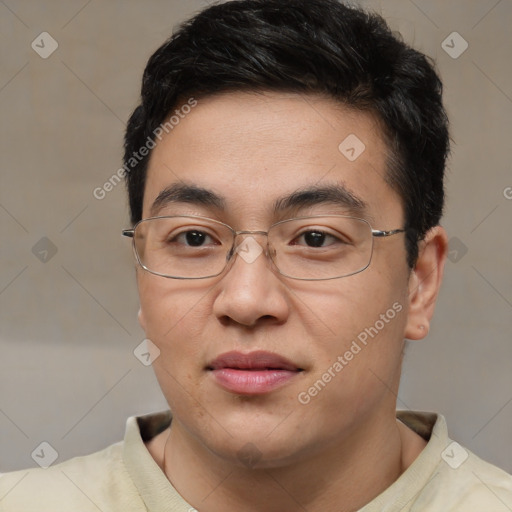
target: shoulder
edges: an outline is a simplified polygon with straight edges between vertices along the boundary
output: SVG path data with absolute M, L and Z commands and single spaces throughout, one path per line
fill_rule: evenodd
M 4 512 L 67 512 L 71 510 L 89 511 L 108 510 L 122 510 L 128 512 L 139 510 L 145 510 L 138 493 L 132 482 L 123 462 L 123 443 L 117 443 L 103 450 L 87 456 L 74 458 L 46 469 L 41 468 L 18 471 L 0 475 L 0 509 Z
M 362 510 L 366 512 L 375 512 L 384 510 L 406 512 L 503 512 L 512 512 L 512 476 L 495 466 L 483 460 L 450 438 L 445 418 L 438 414 L 414 411 L 399 411 L 397 417 L 427 442 L 422 451 L 394 484 Z
M 418 504 L 425 505 L 418 510 L 436 510 L 475 512 L 485 510 L 496 512 L 509 512 L 512 508 L 512 475 L 483 460 L 457 443 L 452 441 L 441 455 L 441 459 L 436 470 L 418 498 Z

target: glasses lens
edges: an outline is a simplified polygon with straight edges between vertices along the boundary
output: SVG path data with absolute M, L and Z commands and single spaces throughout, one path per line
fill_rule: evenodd
M 337 278 L 357 273 L 365 269 L 370 263 L 372 252 L 373 238 L 370 225 L 365 220 L 347 217 L 335 216 L 324 216 L 295 219 L 284 221 L 273 226 L 269 232 L 269 242 L 273 249 L 271 252 L 274 263 L 281 273 L 291 278 L 317 280 Z
M 226 262 L 226 256 L 232 244 L 232 233 L 228 227 L 212 220 L 194 216 L 185 217 L 166 217 L 147 219 L 142 221 L 136 226 L 134 240 L 137 256 L 142 266 L 151 272 L 168 277 L 183 278 L 203 278 L 218 275 L 224 269 Z

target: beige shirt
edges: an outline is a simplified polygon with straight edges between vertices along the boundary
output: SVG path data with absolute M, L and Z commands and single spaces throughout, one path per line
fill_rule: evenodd
M 88 456 L 78 457 L 45 469 L 37 468 L 0 475 L 0 512 L 135 512 L 191 512 L 195 510 L 178 494 L 149 453 L 144 443 L 166 428 L 172 420 L 169 412 L 128 418 L 124 441 Z M 410 467 L 386 490 L 358 512 L 512 512 L 512 476 L 480 459 L 448 438 L 446 422 L 441 415 L 400 411 L 396 414 L 398 418 L 428 441 L 427 445 Z

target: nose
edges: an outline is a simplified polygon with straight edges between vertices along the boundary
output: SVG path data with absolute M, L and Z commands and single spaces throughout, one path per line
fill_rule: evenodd
M 289 313 L 289 303 L 287 299 L 286 286 L 272 269 L 270 261 L 266 254 L 266 240 L 262 237 L 251 235 L 239 239 L 232 257 L 233 259 L 225 274 L 219 282 L 220 290 L 215 299 L 213 310 L 218 319 L 224 323 L 232 323 L 250 327 L 265 323 L 273 323 L 278 324 L 287 320 Z

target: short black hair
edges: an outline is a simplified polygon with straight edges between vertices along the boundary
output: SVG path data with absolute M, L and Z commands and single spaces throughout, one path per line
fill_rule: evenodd
M 242 91 L 274 91 L 323 94 L 351 108 L 375 114 L 389 148 L 386 181 L 397 191 L 403 202 L 408 265 L 413 267 L 418 255 L 418 243 L 430 228 L 440 223 L 444 202 L 444 171 L 449 148 L 448 120 L 442 102 L 442 85 L 431 59 L 404 43 L 400 36 L 393 33 L 380 15 L 333 0 L 233 0 L 208 7 L 186 22 L 150 57 L 143 75 L 140 105 L 136 107 L 128 122 L 125 138 L 124 166 L 126 173 L 132 224 L 141 220 L 146 174 L 150 153 L 135 160 L 132 155 L 154 138 L 154 133 L 183 99 L 207 97 L 219 92 Z

